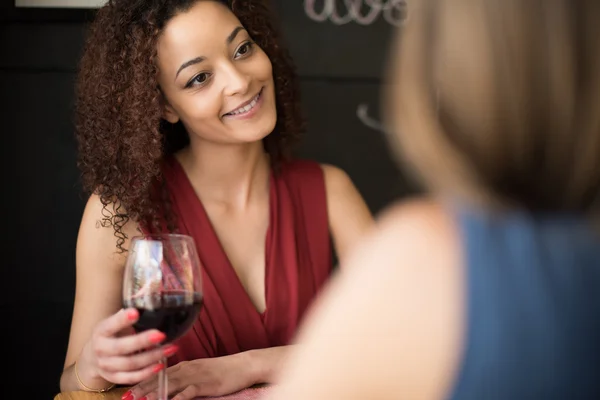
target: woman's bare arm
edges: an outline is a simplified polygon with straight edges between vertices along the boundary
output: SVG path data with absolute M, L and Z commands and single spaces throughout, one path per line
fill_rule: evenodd
M 331 165 L 323 164 L 322 167 L 324 175 L 326 189 L 329 224 L 336 252 L 340 261 L 341 265 L 344 265 L 343 261 L 349 250 L 357 246 L 361 239 L 373 226 L 374 222 L 373 217 L 369 209 L 361 195 L 347 174 L 339 168 Z
M 61 377 L 60 387 L 62 391 L 82 390 L 74 375 L 73 365 L 76 360 L 80 359 L 77 366 L 78 374 L 86 386 L 101 389 L 111 384 L 99 377 L 87 363 L 85 357 L 79 358 L 92 334 L 93 329 L 102 320 L 117 312 L 122 306 L 122 288 L 123 270 L 125 262 L 125 253 L 117 253 L 117 240 L 112 226 L 102 226 L 103 207 L 98 195 L 92 195 L 86 204 L 79 230 L 76 249 L 76 292 L 70 334 L 65 362 L 65 369 Z M 137 225 L 129 222 L 124 228 L 124 232 L 130 236 L 137 234 Z

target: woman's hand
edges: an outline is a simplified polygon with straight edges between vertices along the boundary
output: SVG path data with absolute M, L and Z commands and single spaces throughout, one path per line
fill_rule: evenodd
M 182 362 L 167 369 L 168 390 L 173 400 L 189 400 L 199 396 L 220 396 L 230 394 L 247 388 L 259 383 L 265 383 L 269 381 L 271 371 L 277 367 L 286 351 L 286 346 L 266 349 L 249 351 L 223 357 L 200 359 Z M 124 395 L 124 399 L 137 399 L 156 400 L 158 383 L 156 377 L 154 377 L 137 385 Z
M 140 318 L 137 310 L 131 308 L 121 310 L 98 324 L 93 332 L 90 340 L 83 350 L 80 359 L 77 364 L 77 371 L 81 380 L 86 386 L 94 387 L 92 383 L 97 382 L 101 379 L 113 383 L 127 385 L 136 384 L 152 376 L 165 367 L 160 361 L 163 356 L 171 356 L 176 352 L 177 346 L 171 345 L 156 347 L 167 338 L 165 334 L 157 330 L 149 330 L 134 335 L 132 325 Z

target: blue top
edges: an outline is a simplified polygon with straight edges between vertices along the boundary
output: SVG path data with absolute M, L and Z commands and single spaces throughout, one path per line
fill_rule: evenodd
M 534 216 L 530 214 L 513 212 L 508 215 L 494 217 L 490 214 L 464 210 L 457 214 L 466 262 L 468 284 L 467 327 L 462 360 L 450 400 L 529 399 L 549 400 L 600 399 L 600 230 L 594 231 L 586 220 L 572 216 Z

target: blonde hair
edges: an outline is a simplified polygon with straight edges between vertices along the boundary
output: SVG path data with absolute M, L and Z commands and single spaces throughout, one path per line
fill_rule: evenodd
M 435 192 L 496 205 L 518 207 L 537 212 L 593 212 L 597 204 L 600 185 L 600 0 L 415 0 L 410 5 L 410 19 L 399 31 L 390 68 L 389 105 L 386 114 L 395 147 L 426 185 Z

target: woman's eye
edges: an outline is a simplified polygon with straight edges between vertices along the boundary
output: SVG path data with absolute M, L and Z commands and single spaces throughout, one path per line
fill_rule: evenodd
M 251 42 L 246 42 L 239 47 L 236 53 L 236 56 L 244 56 L 248 55 L 251 51 L 254 44 Z
M 204 73 L 202 73 L 193 78 L 194 83 L 204 83 L 208 78 L 208 74 Z
M 210 77 L 208 73 L 201 73 L 192 78 L 192 79 L 187 85 L 187 87 L 195 86 L 204 84 L 209 78 Z

